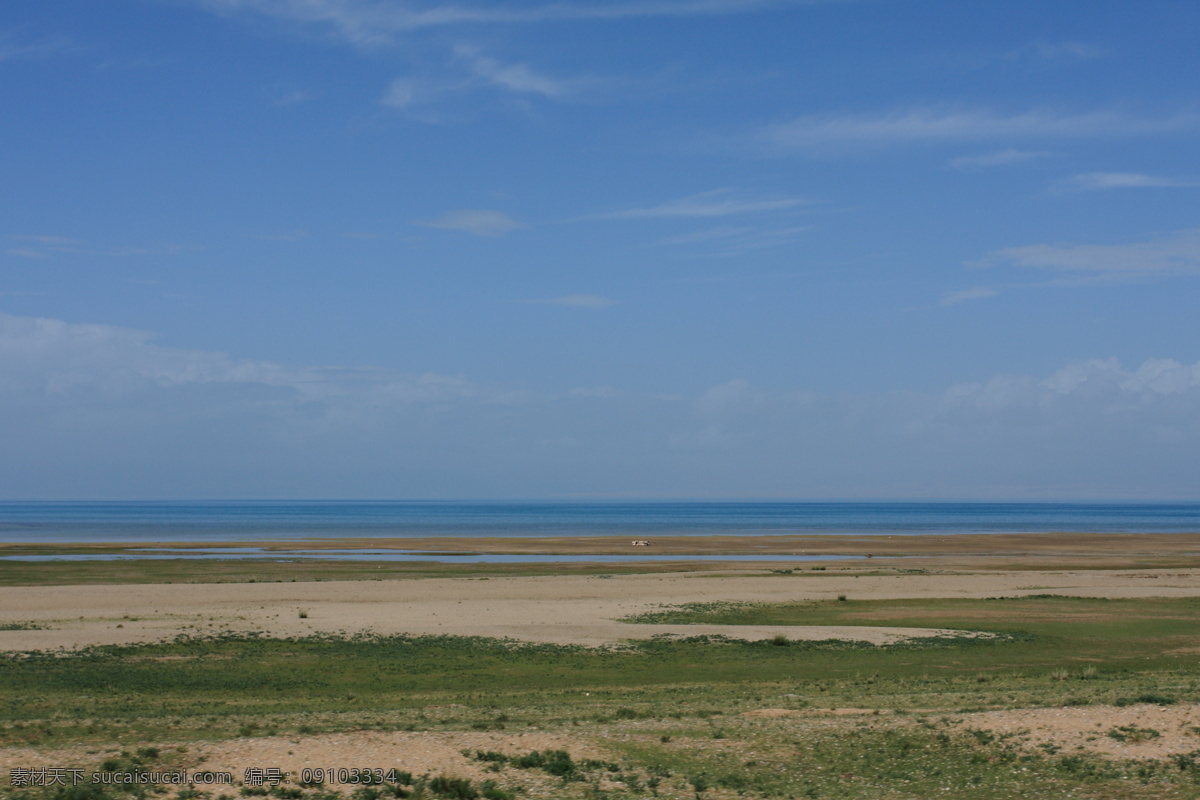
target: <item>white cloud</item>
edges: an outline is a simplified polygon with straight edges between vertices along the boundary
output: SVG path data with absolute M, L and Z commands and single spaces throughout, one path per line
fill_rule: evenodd
M 1200 186 L 1199 181 L 1148 175 L 1139 173 L 1109 172 L 1092 172 L 1073 176 L 1062 183 L 1059 188 L 1068 191 L 1088 191 L 1127 188 L 1184 188 Z
M 754 136 L 759 143 L 779 152 L 801 152 L 872 146 L 1003 139 L 1084 138 L 1145 135 L 1195 130 L 1200 127 L 1200 115 L 1188 114 L 1159 118 L 1135 117 L 1100 111 L 1084 114 L 1055 114 L 1037 111 L 1006 115 L 981 110 L 948 112 L 925 109 L 915 109 L 879 115 L 809 116 L 763 128 Z
M 1110 245 L 1042 244 L 998 250 L 976 264 L 980 266 L 1007 265 L 1017 267 L 1027 267 L 1083 275 L 1103 276 L 1123 279 L 1167 275 L 1200 275 L 1200 228 L 1158 236 L 1144 242 Z
M 718 189 L 667 202 L 653 206 L 633 208 L 591 215 L 582 219 L 645 219 L 668 218 L 709 218 L 787 210 L 805 204 L 804 200 L 792 197 L 774 198 L 755 198 L 737 195 L 730 189 Z
M 557 305 L 582 308 L 599 309 L 607 308 L 615 304 L 613 300 L 604 296 L 589 294 L 576 294 L 546 299 L 526 301 L 532 303 Z
M 719 462 L 728 468 L 723 477 L 732 484 L 743 470 L 755 478 L 737 485 L 751 497 L 756 483 L 762 497 L 767 486 L 783 496 L 976 497 L 1063 499 L 1069 497 L 1197 497 L 1200 471 L 1193 449 L 1200 445 L 1200 363 L 1189 365 L 1168 359 L 1152 359 L 1129 371 L 1113 358 L 1069 365 L 1043 378 L 1027 375 L 997 375 L 982 382 L 956 385 L 936 394 L 894 392 L 838 396 L 809 392 L 767 392 L 741 380 L 711 387 L 696 403 L 691 427 L 675 436 L 676 447 L 694 453 L 704 476 Z
M 0 315 L 0 438 L 5 444 L 0 481 L 9 497 L 515 497 L 571 495 L 745 497 L 1120 497 L 1197 497 L 1200 478 L 1200 364 L 1159 357 L 1127 369 L 1114 359 L 1084 360 L 1041 375 L 1000 375 L 927 393 L 882 392 L 847 394 L 765 389 L 743 379 L 723 381 L 687 395 L 642 396 L 605 384 L 578 386 L 555 395 L 537 395 L 445 374 L 411 374 L 383 368 L 291 365 L 160 345 L 150 333 L 119 327 Z
M 1123 369 L 1116 358 L 1091 360 L 1069 365 L 1040 380 L 1030 376 L 997 376 L 984 383 L 965 384 L 952 387 L 943 394 L 944 409 L 971 406 L 982 409 L 995 410 L 1014 407 L 1045 408 L 1067 401 L 1073 397 L 1086 403 L 1099 401 L 1097 410 L 1115 411 L 1119 408 L 1130 410 L 1171 396 L 1184 394 L 1200 388 L 1200 363 L 1185 365 L 1171 359 L 1150 359 L 1131 371 Z
M 964 170 L 981 169 L 1022 163 L 1051 155 L 1050 153 L 1043 151 L 1030 151 L 1010 148 L 1004 150 L 996 151 L 973 156 L 958 157 L 950 160 L 949 165 L 955 169 Z
M 282 108 L 291 107 L 303 104 L 313 100 L 315 96 L 312 92 L 302 89 L 296 89 L 283 94 L 277 97 L 272 101 L 272 105 Z
M 455 51 L 457 56 L 468 63 L 474 76 L 485 83 L 512 92 L 524 94 L 535 94 L 550 98 L 559 98 L 569 94 L 571 90 L 566 82 L 536 73 L 526 64 L 505 64 L 493 58 L 481 54 L 474 48 L 459 45 Z
M 945 306 L 954 305 L 966 301 L 994 296 L 998 293 L 998 289 L 991 287 L 975 287 L 973 288 L 944 294 L 938 304 Z
M 491 210 L 459 210 L 448 212 L 433 220 L 415 222 L 414 224 L 435 228 L 460 231 L 483 237 L 499 237 L 512 230 L 528 227 L 524 223 L 517 221 L 503 212 Z
M 7 237 L 20 241 L 32 242 L 42 246 L 53 247 L 66 247 L 77 246 L 83 243 L 78 240 L 66 237 L 57 236 L 35 235 L 14 235 Z
M 381 99 L 379 103 L 401 110 L 407 109 L 417 103 L 427 100 L 436 94 L 426 82 L 406 77 L 394 79 Z
M 663 239 L 657 243 L 664 246 L 704 245 L 702 249 L 705 254 L 720 256 L 736 255 L 750 251 L 783 246 L 795 241 L 812 230 L 812 226 L 764 227 L 739 227 L 719 226 L 715 228 Z
M 100 248 L 91 246 L 78 240 L 59 236 L 27 235 L 10 235 L 8 238 L 37 245 L 37 249 L 33 248 L 16 248 L 7 250 L 7 254 L 30 258 L 47 258 L 52 254 L 84 255 L 118 257 L 145 256 L 149 255 L 158 256 L 175 255 L 193 250 L 192 246 L 180 245 L 130 246 Z
M 507 64 L 481 53 L 474 48 L 460 46 L 455 49 L 456 59 L 455 74 L 437 78 L 404 76 L 393 79 L 380 100 L 381 104 L 406 113 L 410 117 L 422 122 L 439 122 L 443 119 L 431 110 L 435 104 L 451 98 L 482 90 L 492 90 L 520 95 L 533 95 L 549 99 L 562 100 L 576 93 L 579 81 L 565 81 L 540 74 L 525 64 Z M 457 69 L 462 65 L 466 67 L 465 74 Z
M 717 227 L 696 231 L 686 234 L 664 238 L 658 243 L 664 245 L 684 245 L 700 243 L 708 243 L 732 238 L 753 233 L 757 228 L 752 227 L 718 226 Z
M 40 60 L 74 51 L 76 47 L 72 41 L 62 36 L 45 37 L 34 40 L 19 40 L 17 35 L 13 33 L 0 31 L 0 62 L 9 61 L 27 61 Z
M 236 385 L 283 390 L 289 402 L 332 401 L 352 399 L 369 404 L 443 401 L 470 396 L 481 396 L 484 391 L 461 377 L 430 374 L 412 375 L 374 368 L 296 367 L 272 362 L 234 359 L 222 353 L 164 347 L 154 344 L 153 333 L 108 325 L 67 323 L 60 320 L 20 317 L 0 313 L 0 361 L 6 381 L 3 388 L 11 390 L 19 386 L 45 396 L 68 395 L 78 386 L 116 396 L 139 393 L 151 388 L 165 389 L 210 385 Z
M 695 401 L 696 412 L 702 416 L 714 416 L 750 410 L 767 400 L 767 394 L 751 385 L 747 380 L 738 378 L 709 388 Z
M 795 197 L 758 197 L 723 188 L 697 194 L 651 206 L 629 208 L 584 216 L 576 219 L 583 220 L 705 220 L 768 214 L 791 216 L 810 201 Z M 669 246 L 705 245 L 708 253 L 715 255 L 728 255 L 787 244 L 811 230 L 811 226 L 777 225 L 721 225 L 664 237 L 658 241 L 658 245 Z
M 1133 373 L 1125 375 L 1121 385 L 1122 390 L 1140 392 L 1153 392 L 1160 395 L 1180 394 L 1200 385 L 1200 363 L 1189 366 L 1181 364 L 1173 359 L 1153 359 L 1145 362 Z M 1117 366 L 1114 358 L 1113 365 Z
M 390 43 L 400 34 L 421 29 L 451 26 L 515 24 L 578 20 L 614 20 L 623 18 L 733 14 L 775 6 L 811 3 L 818 0 L 644 0 L 640 2 L 522 4 L 514 2 L 484 6 L 442 4 L 420 8 L 409 2 L 388 2 L 384 0 L 201 0 L 202 5 L 218 13 L 250 13 L 297 23 L 326 27 L 340 38 L 356 45 L 369 46 Z

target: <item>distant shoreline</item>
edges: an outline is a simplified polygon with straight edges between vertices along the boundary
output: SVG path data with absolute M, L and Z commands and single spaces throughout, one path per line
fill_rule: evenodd
M 217 560 L 254 559 L 299 559 L 404 562 L 434 559 L 463 564 L 470 556 L 495 556 L 495 561 L 537 561 L 559 556 L 565 561 L 690 560 L 744 562 L 759 557 L 765 562 L 787 559 L 799 562 L 833 559 L 943 559 L 1084 558 L 1200 558 L 1200 533 L 1100 533 L 1048 532 L 991 534 L 730 535 L 668 536 L 649 540 L 648 546 L 635 546 L 630 538 L 617 536 L 388 537 L 306 538 L 234 542 L 176 541 L 42 542 L 0 542 L 0 559 L 12 560 L 39 557 L 84 560 L 109 557 L 127 559 L 211 558 Z
M 1047 531 L 1081 534 L 1172 534 L 1200 532 L 1200 503 L 1030 503 L 698 501 L 477 502 L 237 501 L 176 502 L 0 502 L 0 544 L 141 544 L 266 546 L 320 540 L 388 546 L 388 540 L 403 540 L 409 549 L 426 549 L 423 540 L 470 540 L 474 542 L 533 539 L 630 541 L 635 539 L 670 540 L 776 537 L 896 537 L 1040 534 Z

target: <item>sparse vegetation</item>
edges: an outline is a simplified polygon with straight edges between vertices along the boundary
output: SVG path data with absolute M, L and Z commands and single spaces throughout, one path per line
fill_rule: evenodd
M 386 800 L 393 797 L 510 800 L 537 786 L 544 796 L 568 798 L 711 800 L 728 797 L 967 798 L 1063 797 L 1083 786 L 1092 798 L 1195 798 L 1200 779 L 1200 754 L 1176 754 L 1168 759 L 1111 760 L 1050 746 L 1027 747 L 1007 735 L 958 722 L 967 711 L 1087 705 L 1184 704 L 1200 700 L 1200 669 L 1189 649 L 1200 636 L 1200 600 L 1191 598 L 1101 599 L 1046 596 L 980 600 L 830 600 L 772 605 L 714 603 L 659 610 L 635 619 L 640 622 L 782 625 L 879 625 L 991 632 L 919 639 L 881 647 L 856 642 L 803 640 L 783 635 L 755 642 L 707 636 L 647 640 L 603 649 L 442 636 L 311 636 L 286 640 L 243 634 L 187 636 L 162 644 L 95 647 L 68 655 L 31 653 L 0 656 L 0 746 L 58 747 L 126 741 L 150 743 L 83 767 L 127 771 L 187 761 L 180 744 L 200 740 L 359 731 L 484 731 L 497 736 L 552 730 L 604 749 L 600 760 L 564 748 L 471 750 L 466 759 L 489 780 L 447 773 L 355 787 L 291 783 L 275 788 L 187 789 L 194 800 L 258 796 L 312 800 Z M 76 793 L 2 786 L 12 800 L 135 800 L 133 790 L 81 786 Z M 1094 736 L 1131 744 L 1153 740 L 1167 729 L 1109 724 Z M 829 708 L 860 709 L 846 716 L 821 716 Z M 778 710 L 779 717 L 746 715 L 764 709 Z
M 1161 735 L 1157 729 L 1138 727 L 1133 725 L 1125 725 L 1112 728 L 1106 733 L 1111 738 L 1120 742 L 1135 743 L 1159 738 Z

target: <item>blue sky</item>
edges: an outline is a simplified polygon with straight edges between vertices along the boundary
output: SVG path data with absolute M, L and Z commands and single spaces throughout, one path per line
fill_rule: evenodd
M 0 435 L 0 496 L 14 498 L 337 497 L 448 498 L 666 497 L 1200 499 L 1200 92 L 1200 15 L 1193 2 L 964 2 L 905 0 L 628 0 L 624 2 L 406 2 L 402 0 L 8 0 L 0 11 Z

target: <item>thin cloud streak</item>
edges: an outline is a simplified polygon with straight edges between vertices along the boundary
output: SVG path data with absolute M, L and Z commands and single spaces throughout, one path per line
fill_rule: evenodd
M 1044 151 L 1026 151 L 1009 148 L 1004 150 L 973 156 L 965 156 L 952 159 L 948 162 L 951 167 L 958 170 L 970 170 L 1004 166 L 1023 163 L 1040 158 L 1049 157 L 1051 153 Z
M 541 95 L 550 98 L 560 98 L 572 92 L 567 83 L 537 73 L 525 64 L 505 64 L 493 58 L 483 55 L 473 48 L 461 46 L 455 49 L 456 55 L 469 63 L 473 74 L 484 83 L 516 93 Z
M 1115 137 L 1182 132 L 1200 128 L 1200 115 L 1188 114 L 1157 118 L 1127 116 L 1105 111 L 1082 114 L 1054 114 L 1042 112 L 1003 115 L 988 111 L 941 112 L 924 108 L 881 115 L 809 116 L 762 128 L 752 138 L 760 145 L 779 153 L 833 151 L 858 147 L 999 139 L 1076 138 Z
M 633 208 L 591 215 L 581 218 L 589 220 L 622 219 L 689 218 L 708 218 L 786 210 L 805 204 L 804 200 L 796 198 L 758 199 L 735 196 L 730 189 L 719 189 L 648 207 Z
M 1185 276 L 1200 275 L 1200 227 L 1159 236 L 1145 242 L 1111 245 L 1041 244 L 999 250 L 972 265 L 986 267 L 1004 266 L 1033 268 L 1072 274 L 1106 278 L 1129 279 L 1163 276 Z
M 962 302 L 971 300 L 987 298 L 998 294 L 998 289 L 991 287 L 975 287 L 970 289 L 953 292 L 949 292 L 943 295 L 939 302 L 940 306 L 949 306 L 956 305 Z
M 218 13 L 232 14 L 246 12 L 293 22 L 328 26 L 342 39 L 358 46 L 370 46 L 390 43 L 396 35 L 417 30 L 450 26 L 504 24 L 524 24 L 561 21 L 616 20 L 627 18 L 706 16 L 741 13 L 778 6 L 838 2 L 842 0 L 697 0 L 595 4 L 554 3 L 524 7 L 476 7 L 448 4 L 417 10 L 407 3 L 360 0 L 201 0 L 202 5 Z
M 400 111 L 416 121 L 431 123 L 441 122 L 442 118 L 434 110 L 435 105 L 474 92 L 490 90 L 524 96 L 533 95 L 544 99 L 561 101 L 576 96 L 587 81 L 560 79 L 538 72 L 525 63 L 506 63 L 482 53 L 476 48 L 460 45 L 454 49 L 454 59 L 450 74 L 437 77 L 400 76 L 394 79 L 379 100 L 380 104 Z
M 53 253 L 78 256 L 97 256 L 121 258 L 143 256 L 171 256 L 194 250 L 192 246 L 175 244 L 148 246 L 127 246 L 107 248 L 95 247 L 86 242 L 66 237 L 34 235 L 9 235 L 7 238 L 36 245 L 38 249 L 31 247 L 12 248 L 5 251 L 9 255 L 31 258 L 51 258 Z
M 729 238 L 753 233 L 758 229 L 750 227 L 718 226 L 718 227 L 703 230 L 677 236 L 670 237 L 660 240 L 658 244 L 666 246 L 705 243 L 729 239 Z
M 31 61 L 40 60 L 71 52 L 76 49 L 76 45 L 70 40 L 62 36 L 45 38 L 32 41 L 18 41 L 10 34 L 0 32 L 0 62 L 9 61 Z
M 727 256 L 786 245 L 812 230 L 812 226 L 795 226 L 783 228 L 758 228 L 736 229 L 723 231 L 719 236 L 708 236 L 708 254 L 718 256 Z M 659 243 L 674 245 L 703 243 L 706 239 L 700 238 L 677 237 L 673 240 L 665 240 Z M 712 234 L 714 231 L 702 231 L 697 235 Z
M 1073 176 L 1066 180 L 1058 187 L 1060 191 L 1093 191 L 1129 188 L 1192 188 L 1200 186 L 1198 181 L 1134 173 L 1114 172 L 1092 172 Z
M 542 304 L 593 309 L 603 309 L 614 305 L 616 301 L 604 296 L 589 294 L 576 294 L 546 299 L 525 301 L 532 304 Z
M 60 247 L 75 246 L 83 244 L 81 241 L 67 237 L 39 235 L 18 235 L 14 234 L 7 237 L 20 241 L 33 242 L 45 246 L 56 246 Z
M 514 219 L 503 212 L 491 210 L 459 210 L 448 212 L 433 220 L 419 221 L 412 223 L 421 226 L 463 232 L 482 237 L 497 238 L 513 230 L 528 227 L 526 224 Z

